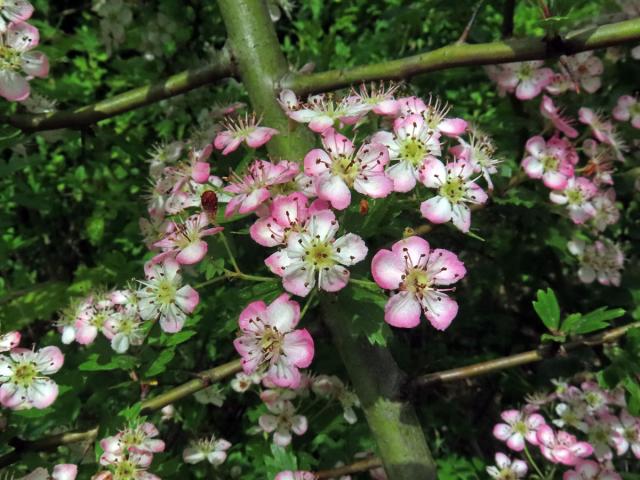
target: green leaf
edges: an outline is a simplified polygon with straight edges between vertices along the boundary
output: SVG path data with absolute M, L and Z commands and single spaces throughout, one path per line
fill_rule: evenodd
M 601 307 L 593 311 L 583 315 L 579 314 L 574 314 L 570 315 L 564 320 L 561 331 L 568 334 L 585 334 L 604 329 L 610 325 L 610 321 L 625 314 L 625 310 L 620 308 L 609 310 L 605 307 Z
M 184 343 L 198 333 L 193 330 L 183 330 L 174 334 L 162 334 L 160 343 L 165 346 L 169 347 L 178 345 Z
M 158 375 L 166 370 L 168 363 L 175 357 L 175 351 L 172 347 L 167 349 L 163 350 L 153 362 L 147 370 L 145 374 L 146 377 L 152 377 Z
M 557 331 L 560 323 L 560 308 L 555 293 L 549 287 L 546 291 L 540 290 L 537 291 L 537 301 L 532 302 L 534 309 L 544 324 L 550 331 L 555 332 Z
M 551 343 L 556 342 L 563 343 L 567 340 L 565 335 L 557 335 L 543 334 L 541 337 L 541 341 L 544 343 Z
M 636 380 L 629 376 L 624 379 L 623 383 L 624 387 L 628 394 L 627 397 L 627 407 L 630 413 L 635 416 L 640 416 L 640 386 Z
M 130 370 L 137 364 L 137 358 L 129 355 L 119 355 L 112 357 L 107 363 L 99 363 L 100 355 L 96 353 L 89 355 L 87 360 L 79 365 L 78 369 L 82 371 L 107 371 L 119 369 L 124 370 Z

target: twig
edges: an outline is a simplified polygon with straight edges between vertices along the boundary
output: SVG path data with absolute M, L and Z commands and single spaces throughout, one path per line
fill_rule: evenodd
M 323 470 L 316 472 L 316 475 L 318 479 L 338 478 L 344 475 L 348 475 L 356 473 L 368 471 L 382 466 L 382 461 L 378 458 L 374 456 L 359 460 L 351 464 L 331 469 Z
M 485 0 L 480 0 L 473 9 L 471 17 L 461 35 L 455 43 L 457 45 L 464 44 L 466 41 L 474 24 L 478 14 Z

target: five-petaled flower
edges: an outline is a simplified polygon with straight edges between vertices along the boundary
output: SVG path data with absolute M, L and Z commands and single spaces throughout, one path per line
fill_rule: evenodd
M 372 261 L 371 269 L 374 280 L 381 288 L 394 291 L 385 307 L 385 321 L 394 327 L 411 328 L 419 324 L 422 310 L 433 327 L 439 330 L 445 330 L 451 323 L 458 311 L 458 304 L 444 292 L 454 290 L 450 286 L 465 276 L 466 270 L 463 263 L 450 251 L 442 249 L 431 250 L 427 240 L 414 236 L 396 242 L 389 251 L 384 249 L 377 252 Z
M 524 461 L 517 459 L 513 460 L 503 453 L 497 452 L 495 455 L 495 466 L 489 466 L 486 470 L 490 477 L 496 480 L 516 480 L 522 478 L 524 478 L 528 470 L 527 465 Z
M 289 294 L 282 294 L 268 306 L 262 301 L 256 301 L 249 304 L 240 314 L 239 323 L 241 334 L 234 342 L 235 348 L 242 357 L 242 366 L 245 373 L 250 374 L 258 371 L 266 373 L 266 377 L 279 387 L 298 388 L 301 378 L 299 368 L 306 368 L 311 364 L 314 354 L 314 343 L 312 337 L 306 329 L 295 329 L 300 319 L 300 308 L 298 303 L 290 299 Z
M 272 128 L 259 126 L 260 120 L 257 120 L 255 114 L 250 117 L 245 113 L 245 117 L 234 120 L 227 118 L 223 125 L 224 130 L 218 133 L 214 141 L 214 145 L 216 149 L 221 150 L 223 155 L 227 155 L 236 150 L 243 141 L 251 148 L 258 148 L 264 145 L 275 135 L 279 133 L 278 130 Z
M 8 408 L 19 410 L 32 408 L 43 409 L 51 405 L 55 400 L 58 394 L 58 385 L 47 376 L 57 372 L 62 366 L 64 362 L 64 356 L 58 347 L 48 346 L 36 351 L 22 348 L 13 348 L 8 355 L 0 355 L 0 404 Z
M 183 459 L 186 463 L 195 464 L 205 460 L 214 466 L 218 466 L 225 462 L 227 455 L 227 450 L 233 445 L 223 438 L 217 439 L 213 435 L 209 438 L 199 440 L 192 444 L 183 451 Z
M 535 179 L 541 178 L 546 187 L 555 190 L 563 190 L 574 173 L 574 164 L 577 160 L 577 156 L 569 143 L 556 136 L 546 142 L 542 136 L 534 136 L 528 140 L 525 147 L 527 155 L 522 162 L 522 166 L 528 176 Z
M 510 449 L 520 453 L 525 447 L 525 440 L 534 446 L 539 444 L 537 433 L 540 428 L 545 425 L 545 420 L 539 413 L 531 413 L 513 409 L 507 410 L 501 413 L 501 418 L 506 423 L 499 423 L 494 426 L 493 435 L 498 439 L 505 442 Z
M 333 212 L 329 210 L 322 210 L 311 215 L 303 230 L 290 233 L 286 247 L 269 256 L 265 262 L 273 273 L 283 278 L 283 285 L 286 290 L 296 295 L 305 296 L 315 287 L 317 281 L 319 288 L 324 291 L 333 292 L 340 290 L 346 286 L 350 277 L 350 272 L 345 266 L 351 266 L 363 260 L 367 253 L 367 248 L 362 238 L 354 234 L 350 233 L 335 239 L 339 226 Z
M 153 245 L 160 248 L 164 251 L 155 257 L 155 261 L 160 261 L 172 257 L 180 264 L 188 265 L 197 263 L 203 259 L 206 254 L 208 249 L 207 243 L 202 237 L 214 235 L 225 229 L 219 226 L 208 228 L 209 224 L 209 219 L 206 212 L 201 212 L 200 214 L 192 215 L 183 222 L 179 223 L 174 222 L 171 226 L 170 232 L 167 233 L 164 238 Z
M 306 416 L 296 414 L 294 405 L 288 400 L 277 400 L 279 401 L 265 403 L 270 413 L 259 416 L 259 425 L 262 430 L 267 433 L 273 433 L 273 442 L 277 445 L 284 447 L 288 446 L 292 440 L 292 432 L 297 435 L 302 435 L 307 431 L 308 425 Z

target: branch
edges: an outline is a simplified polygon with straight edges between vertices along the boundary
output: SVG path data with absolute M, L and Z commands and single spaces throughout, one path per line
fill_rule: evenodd
M 378 458 L 373 456 L 368 458 L 357 461 L 351 464 L 316 472 L 317 479 L 325 479 L 338 478 L 342 476 L 371 470 L 382 466 L 382 461 Z
M 155 84 L 137 88 L 117 95 L 108 99 L 70 111 L 63 111 L 46 114 L 15 114 L 8 117 L 6 121 L 13 126 L 28 132 L 65 128 L 73 128 L 80 129 L 97 122 L 189 91 L 201 86 L 212 83 L 223 78 L 235 75 L 235 68 L 227 49 L 222 49 L 216 61 L 202 68 L 183 71 Z
M 352 84 L 370 81 L 406 79 L 415 75 L 456 67 L 474 65 L 481 65 L 551 58 L 564 54 L 571 54 L 640 40 L 640 18 L 570 32 L 553 48 L 542 38 L 515 39 L 488 43 L 451 45 L 429 52 L 395 60 L 346 69 L 332 70 L 309 75 L 299 75 L 291 74 L 283 79 L 281 87 L 292 89 L 299 95 L 329 91 L 348 86 Z
M 184 398 L 238 372 L 242 370 L 241 360 L 238 359 L 198 373 L 196 378 L 155 397 L 142 402 L 142 412 L 147 413 L 161 408 Z M 0 468 L 3 468 L 17 461 L 25 452 L 53 450 L 59 446 L 83 441 L 90 442 L 96 439 L 99 427 L 97 426 L 85 431 L 72 431 L 59 434 L 32 441 L 26 441 L 16 438 L 9 441 L 9 445 L 13 446 L 14 450 L 0 458 Z
M 572 341 L 560 346 L 560 349 L 554 348 L 558 345 L 542 344 L 536 349 L 510 356 L 453 369 L 428 374 L 418 377 L 411 382 L 412 388 L 419 388 L 435 384 L 451 382 L 491 373 L 518 366 L 541 361 L 545 359 L 563 355 L 582 347 L 591 347 L 615 341 L 623 336 L 631 329 L 640 327 L 640 322 L 635 322 L 627 325 L 607 330 L 594 335 Z

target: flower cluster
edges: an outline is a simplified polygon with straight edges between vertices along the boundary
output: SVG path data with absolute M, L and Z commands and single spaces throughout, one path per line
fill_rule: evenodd
M 64 356 L 58 347 L 50 346 L 35 350 L 18 347 L 21 336 L 19 332 L 10 332 L 0 336 L 0 352 L 9 352 L 0 356 L 0 403 L 3 407 L 19 410 L 34 408 L 39 409 L 47 408 L 54 402 L 58 395 L 58 385 L 48 377 L 59 371 L 64 362 Z
M 592 381 L 587 380 L 576 386 L 564 381 L 554 381 L 556 388 L 554 393 L 536 396 L 520 410 L 508 410 L 501 413 L 502 422 L 494 427 L 493 434 L 498 440 L 506 442 L 506 446 L 516 453 L 527 451 L 527 444 L 537 447 L 543 459 L 553 465 L 563 465 L 568 467 L 563 476 L 563 480 L 594 479 L 620 480 L 621 476 L 616 471 L 615 458 L 631 455 L 640 460 L 640 418 L 632 416 L 627 409 L 624 393 L 621 389 L 605 390 Z M 521 478 L 527 472 L 527 463 L 521 460 L 510 461 L 504 454 L 500 453 L 496 455 L 497 467 L 491 467 L 487 470 L 494 479 Z M 527 453 L 527 460 L 536 471 L 540 472 L 542 467 Z M 513 471 L 514 477 L 505 476 L 509 470 Z
M 100 456 L 100 465 L 107 467 L 93 476 L 91 480 L 160 480 L 160 478 L 148 471 L 155 453 L 163 452 L 166 444 L 158 438 L 159 432 L 155 426 L 147 421 L 143 423 L 136 424 L 119 431 L 116 435 L 104 438 L 99 443 L 104 453 Z
M 37 28 L 25 22 L 32 16 L 34 9 L 31 3 L 25 0 L 18 1 L 4 2 L 0 5 L 0 64 L 0 96 L 11 101 L 24 101 L 30 96 L 30 88 L 29 81 L 35 77 L 41 78 L 48 76 L 49 66 L 48 59 L 44 53 L 32 50 L 39 44 L 39 32 Z

